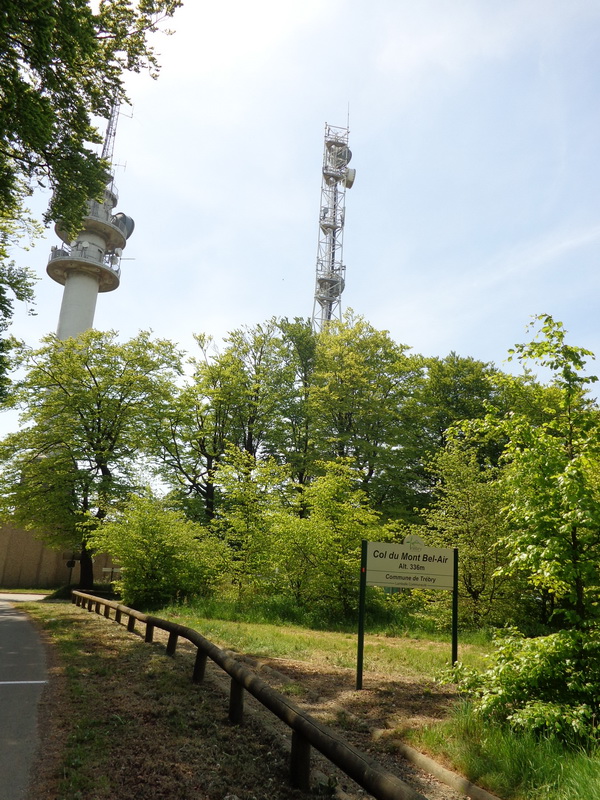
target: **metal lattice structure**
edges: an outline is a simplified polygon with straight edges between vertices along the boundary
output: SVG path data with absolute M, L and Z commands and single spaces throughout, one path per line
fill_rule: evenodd
M 326 324 L 334 318 L 341 319 L 341 295 L 345 286 L 345 267 L 343 263 L 343 240 L 345 213 L 345 190 L 353 186 L 356 171 L 348 167 L 352 155 L 348 146 L 349 138 L 349 129 L 325 124 L 325 130 L 319 222 L 319 234 L 316 269 L 316 277 L 312 323 L 313 330 L 320 332 Z
M 112 164 L 114 153 L 114 146 L 120 108 L 120 104 L 117 98 L 115 99 L 111 108 L 111 111 L 102 150 L 101 157 Z

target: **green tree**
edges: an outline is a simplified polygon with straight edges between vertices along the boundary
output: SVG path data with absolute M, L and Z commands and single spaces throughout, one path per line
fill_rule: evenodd
M 194 362 L 195 368 L 191 383 L 175 391 L 167 409 L 159 409 L 157 414 L 150 413 L 146 421 L 148 449 L 157 456 L 159 464 L 157 471 L 161 478 L 169 484 L 191 518 L 201 521 L 211 522 L 215 514 L 215 471 L 223 457 L 228 443 L 233 436 L 229 371 L 222 363 L 205 360 Z
M 121 593 L 125 603 L 146 608 L 159 607 L 171 601 L 196 596 L 208 596 L 213 593 L 226 570 L 228 555 L 225 545 L 206 529 L 188 520 L 179 512 L 169 507 L 166 503 L 147 494 L 131 496 L 116 519 L 106 522 L 91 537 L 89 545 L 99 551 L 109 553 L 123 569 L 122 576 L 115 586 Z
M 468 420 L 485 416 L 498 393 L 495 379 L 498 372 L 492 365 L 467 357 L 461 357 L 452 352 L 444 358 L 429 358 L 424 361 L 425 370 L 422 379 L 417 386 L 411 400 L 417 407 L 417 414 L 420 419 L 421 445 L 423 452 L 432 454 L 444 447 L 448 441 L 449 429 L 461 420 Z
M 231 574 L 240 598 L 249 592 L 261 592 L 273 588 L 277 582 L 274 537 L 274 524 L 289 507 L 289 488 L 286 468 L 275 463 L 273 459 L 258 460 L 245 450 L 230 445 L 227 449 L 226 457 L 220 464 L 215 476 L 222 496 L 218 514 L 213 522 L 213 528 L 228 545 L 231 551 Z
M 495 662 L 485 673 L 473 676 L 466 685 L 476 697 L 476 707 L 489 718 L 520 728 L 579 742 L 598 739 L 600 683 L 600 444 L 599 409 L 588 393 L 588 386 L 597 379 L 583 373 L 590 351 L 567 343 L 565 327 L 547 314 L 536 318 L 541 328 L 532 342 L 517 345 L 510 354 L 525 363 L 533 362 L 551 371 L 552 403 L 536 422 L 521 414 L 511 413 L 504 420 L 488 419 L 493 430 L 500 428 L 506 439 L 504 481 L 507 500 L 507 533 L 502 540 L 508 561 L 498 572 L 508 576 L 522 575 L 541 599 L 547 593 L 555 599 L 554 624 L 558 631 L 526 640 L 519 632 L 509 631 L 496 648 Z
M 315 376 L 318 337 L 312 329 L 310 320 L 295 318 L 293 322 L 283 318 L 278 324 L 281 334 L 279 344 L 279 356 L 281 363 L 279 374 L 279 389 L 278 412 L 274 414 L 265 443 L 265 451 L 290 468 L 290 477 L 301 488 L 315 475 L 314 462 L 319 456 L 314 440 L 313 433 L 316 427 L 311 411 L 310 398 Z
M 347 617 L 356 610 L 358 603 L 358 588 L 361 540 L 377 540 L 376 532 L 379 528 L 379 515 L 371 506 L 367 495 L 352 468 L 343 460 L 323 464 L 323 474 L 306 487 L 304 500 L 315 533 L 313 561 L 316 566 L 312 583 L 313 601 L 326 608 L 332 618 L 339 614 Z
M 157 417 L 149 416 L 149 445 L 162 464 L 161 473 L 196 518 L 210 521 L 216 514 L 216 494 L 215 471 L 223 460 L 228 444 L 238 447 L 254 457 L 261 452 L 280 403 L 283 365 L 278 354 L 279 342 L 275 321 L 234 331 L 225 339 L 226 346 L 222 353 L 213 349 L 211 337 L 196 335 L 201 354 L 191 362 L 194 369 L 192 377 L 185 387 L 175 394 L 168 409 Z
M 349 458 L 362 479 L 362 487 L 369 497 L 373 507 L 390 516 L 412 516 L 413 507 L 418 504 L 419 488 L 415 480 L 415 471 L 421 466 L 418 454 L 410 445 L 411 435 L 405 414 L 407 403 L 421 369 L 421 359 L 407 354 L 405 346 L 395 344 L 387 332 L 377 331 L 363 319 L 347 314 L 343 323 L 333 322 L 318 336 L 315 371 L 310 396 L 310 411 L 314 428 L 314 446 L 322 459 Z
M 432 504 L 424 513 L 424 527 L 426 532 L 416 531 L 432 546 L 459 548 L 459 594 L 461 623 L 477 627 L 483 623 L 502 624 L 519 618 L 513 603 L 515 580 L 498 574 L 498 570 L 506 564 L 505 548 L 499 543 L 506 533 L 506 522 L 503 511 L 506 504 L 505 487 L 500 478 L 500 469 L 491 465 L 480 466 L 476 450 L 457 441 L 450 440 L 447 446 L 436 455 L 430 469 L 438 482 Z
M 565 326 L 546 315 L 538 317 L 541 338 L 515 347 L 511 354 L 523 362 L 534 361 L 552 372 L 551 383 L 558 398 L 558 404 L 548 410 L 547 419 L 535 425 L 521 415 L 510 415 L 502 425 L 509 441 L 506 450 L 506 483 L 510 532 L 505 541 L 510 561 L 505 571 L 524 571 L 533 587 L 553 594 L 569 624 L 580 628 L 598 617 L 600 577 L 600 486 L 599 482 L 600 446 L 600 418 L 598 408 L 588 395 L 588 386 L 598 378 L 582 374 L 587 358 L 593 355 L 589 350 L 567 344 Z
M 14 339 L 6 334 L 13 315 L 14 301 L 33 303 L 33 289 L 34 279 L 31 273 L 23 268 L 18 268 L 13 262 L 6 264 L 0 275 L 0 405 L 7 399 L 10 383 L 8 376 L 11 366 L 11 355 L 16 345 Z M 0 264 L 4 263 L 6 256 L 6 250 L 3 246 L 2 239 L 2 233 L 0 229 Z
M 289 375 L 284 375 L 285 368 L 280 349 L 281 343 L 277 321 L 271 318 L 267 323 L 235 330 L 224 339 L 227 347 L 223 355 L 224 362 L 228 366 L 237 395 L 231 407 L 235 431 L 234 442 L 252 456 L 259 456 L 263 450 L 274 422 L 281 409 L 282 387 L 289 384 Z
M 241 596 L 284 596 L 300 607 L 311 610 L 315 617 L 337 620 L 354 612 L 357 606 L 361 539 L 374 537 L 380 515 L 371 509 L 356 473 L 347 463 L 340 461 L 318 464 L 320 475 L 302 487 L 289 479 L 289 470 L 270 459 L 257 460 L 245 451 L 231 446 L 226 461 L 219 467 L 217 478 L 222 496 L 219 514 L 212 524 L 230 546 L 232 554 L 232 576 Z
M 0 499 L 4 513 L 18 523 L 38 530 L 49 544 L 59 547 L 81 548 L 81 586 L 90 587 L 93 581 L 91 553 L 87 543 L 90 534 L 112 508 L 128 495 L 139 480 L 143 423 L 149 408 L 166 405 L 173 392 L 173 381 L 179 369 L 179 355 L 171 342 L 151 339 L 146 332 L 123 344 L 117 342 L 115 333 L 102 333 L 91 330 L 78 337 L 61 342 L 49 336 L 39 350 L 24 352 L 23 365 L 27 373 L 17 389 L 17 398 L 22 407 L 21 430 L 6 437 L 0 444 L 1 474 Z
M 170 17 L 181 4 L 180 0 L 103 0 L 98 5 L 84 0 L 20 0 L 14 3 L 4 3 L 0 23 L 0 213 L 1 224 L 24 218 L 24 199 L 41 183 L 54 191 L 44 220 L 61 220 L 67 229 L 75 233 L 79 228 L 88 199 L 102 194 L 106 180 L 106 165 L 90 145 L 103 140 L 95 124 L 95 118 L 108 118 L 114 100 L 124 99 L 123 72 L 147 69 L 156 76 L 157 60 L 147 38 L 164 19 Z

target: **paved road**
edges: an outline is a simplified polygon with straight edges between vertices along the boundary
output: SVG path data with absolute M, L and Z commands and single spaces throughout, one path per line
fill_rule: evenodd
M 47 677 L 45 654 L 39 635 L 26 616 L 13 606 L 12 602 L 39 598 L 39 596 L 18 595 L 10 596 L 10 603 L 6 598 L 10 595 L 2 594 L 0 598 L 0 800 L 22 800 L 26 797 L 29 775 L 38 744 L 37 729 L 37 709 L 40 696 Z

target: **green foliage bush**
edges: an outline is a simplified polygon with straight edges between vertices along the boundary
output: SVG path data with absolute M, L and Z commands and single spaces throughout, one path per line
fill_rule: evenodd
M 92 541 L 94 548 L 111 554 L 122 568 L 122 579 L 115 584 L 125 603 L 142 608 L 156 608 L 174 600 L 195 596 L 205 596 L 213 593 L 228 561 L 227 547 L 202 526 L 185 519 L 180 513 L 169 508 L 161 501 L 147 496 L 132 496 L 118 520 L 104 524 L 94 535 Z
M 474 698 L 474 707 L 478 714 L 493 722 L 508 724 L 512 729 L 556 738 L 569 743 L 587 743 L 598 740 L 600 715 L 600 630 L 596 628 L 585 631 L 562 630 L 552 634 L 528 639 L 515 629 L 509 629 L 497 635 L 493 666 L 483 673 L 462 673 L 461 687 Z

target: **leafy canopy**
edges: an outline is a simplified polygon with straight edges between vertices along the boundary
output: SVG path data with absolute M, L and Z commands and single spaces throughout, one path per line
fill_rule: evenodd
M 55 546 L 85 546 L 87 535 L 137 485 L 146 417 L 150 408 L 166 407 L 173 392 L 173 383 L 179 370 L 179 354 L 170 342 L 151 339 L 148 333 L 141 333 L 126 343 L 118 343 L 115 332 L 103 333 L 91 330 L 62 342 L 48 336 L 41 348 L 23 353 L 24 376 L 15 395 L 22 407 L 21 429 L 0 441 L 0 456 L 3 466 L 0 476 L 0 509 L 16 523 L 37 529 L 49 543 Z
M 163 19 L 170 17 L 181 4 L 180 0 L 102 0 L 93 6 L 88 0 L 20 0 L 14 3 L 4 3 L 0 23 L 0 210 L 0 220 L 19 218 L 23 215 L 22 201 L 38 185 L 48 186 L 54 192 L 44 220 L 61 219 L 68 230 L 76 232 L 83 217 L 87 200 L 102 193 L 106 179 L 106 165 L 90 146 L 102 140 L 93 118 L 108 118 L 113 101 L 125 98 L 122 76 L 125 71 L 137 72 L 147 68 L 154 77 L 157 72 L 156 56 L 147 39 Z

